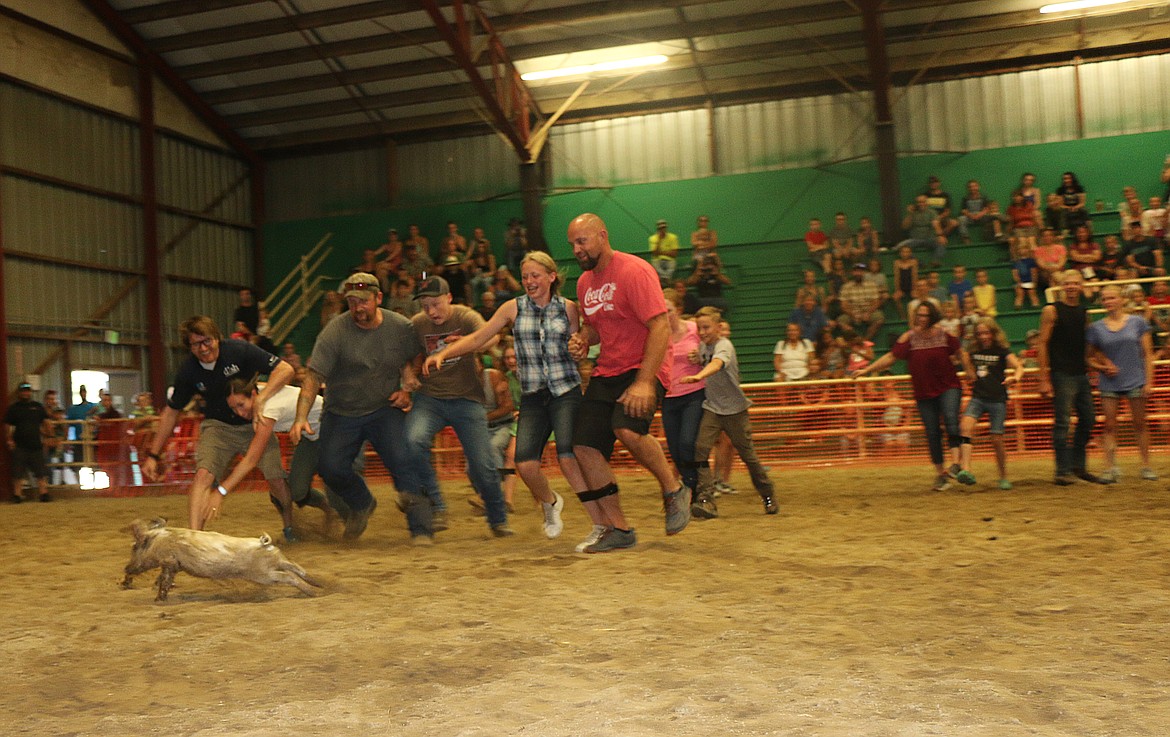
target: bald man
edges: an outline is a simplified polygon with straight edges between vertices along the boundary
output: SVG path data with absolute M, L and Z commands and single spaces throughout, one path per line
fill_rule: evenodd
M 595 520 L 594 532 L 577 550 L 591 554 L 633 547 L 637 539 L 621 508 L 618 485 L 608 463 L 616 440 L 620 440 L 640 464 L 654 475 L 662 491 L 668 536 L 682 531 L 690 521 L 690 491 L 680 481 L 657 440 L 649 435 L 650 422 L 670 383 L 670 332 L 665 303 L 656 271 L 644 259 L 612 249 L 604 222 L 597 215 L 585 213 L 571 221 L 567 237 L 583 273 L 577 283 L 578 300 L 585 320 L 581 330 L 570 339 L 570 352 L 579 360 L 586 356 L 589 346 L 600 343 L 600 351 L 574 427 L 574 450 L 589 490 L 578 495 Z

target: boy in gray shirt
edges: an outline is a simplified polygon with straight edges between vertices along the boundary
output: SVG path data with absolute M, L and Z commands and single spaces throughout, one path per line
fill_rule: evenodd
M 714 499 L 714 481 L 709 465 L 710 451 L 721 433 L 726 433 L 748 469 L 754 486 L 761 497 L 766 514 L 776 514 L 778 510 L 774 495 L 774 488 L 754 449 L 748 412 L 751 402 L 740 388 L 738 364 L 735 350 L 730 341 L 719 336 L 721 315 L 715 308 L 705 307 L 696 312 L 695 318 L 701 342 L 699 355 L 704 366 L 697 374 L 680 379 L 680 383 L 694 383 L 706 379 L 704 411 L 695 446 L 695 460 L 698 466 L 699 487 L 691 510 L 694 518 L 716 518 L 718 514 Z

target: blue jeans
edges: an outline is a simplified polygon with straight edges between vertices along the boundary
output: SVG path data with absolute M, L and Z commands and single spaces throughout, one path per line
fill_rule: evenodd
M 515 457 L 517 463 L 527 461 L 540 461 L 551 434 L 555 436 L 558 457 L 573 456 L 573 428 L 583 397 L 579 387 L 575 387 L 556 398 L 546 389 L 522 395 L 517 430 Z
M 915 239 L 911 238 L 902 241 L 897 244 L 894 249 L 896 251 L 904 246 L 909 246 L 913 250 L 923 250 L 930 249 L 932 252 L 932 262 L 942 263 L 945 258 L 946 252 L 946 243 L 939 244 L 937 239 Z
M 470 479 L 476 491 L 483 499 L 489 524 L 494 526 L 506 523 L 507 517 L 497 465 L 498 458 L 492 446 L 483 403 L 463 398 L 439 399 L 420 393 L 415 393 L 413 409 L 406 415 L 405 430 L 405 450 L 408 455 L 412 478 L 409 486 L 405 481 L 397 486 L 401 492 L 427 495 L 431 500 L 439 487 L 431 459 L 431 452 L 435 435 L 447 425 L 453 428 L 465 455 Z
M 695 454 L 695 445 L 703 415 L 704 389 L 680 396 L 663 398 L 661 410 L 662 424 L 670 455 L 685 485 L 693 490 L 697 489 L 698 477 Z
M 935 398 L 915 401 L 923 424 L 932 462 L 937 465 L 943 465 L 944 459 L 940 421 L 945 426 L 948 438 L 948 447 L 952 448 L 960 446 L 961 440 L 959 422 L 959 415 L 961 399 L 961 389 L 951 387 Z
M 1086 450 L 1095 422 L 1095 413 L 1088 376 L 1084 374 L 1065 374 L 1053 371 L 1051 376 L 1054 416 L 1052 442 L 1056 463 L 1056 475 L 1061 476 L 1086 469 Z M 1068 445 L 1068 433 L 1072 412 L 1075 408 L 1077 422 L 1071 450 Z
M 359 417 L 346 417 L 326 411 L 321 414 L 318 472 L 325 483 L 354 511 L 363 511 L 372 503 L 373 498 L 363 476 L 353 469 L 355 458 L 361 453 L 364 443 L 368 441 L 386 467 L 396 487 L 400 490 L 412 488 L 415 483 L 405 450 L 405 429 L 404 414 L 401 410 L 388 406 L 373 413 Z

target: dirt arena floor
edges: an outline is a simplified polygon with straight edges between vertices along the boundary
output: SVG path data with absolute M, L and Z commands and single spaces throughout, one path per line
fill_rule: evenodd
M 1128 479 L 1114 487 L 1052 487 L 1049 461 L 1015 463 L 1016 490 L 1002 493 L 989 484 L 932 494 L 927 466 L 778 472 L 782 514 L 768 518 L 752 492 L 720 498 L 721 519 L 695 522 L 678 537 L 665 538 L 656 490 L 639 476 L 623 479 L 624 499 L 639 532 L 639 545 L 631 551 L 592 556 L 572 552 L 589 527 L 581 508 L 570 501 L 563 538 L 544 540 L 536 508 L 521 502 L 512 539 L 494 540 L 466 502 L 467 487 L 447 483 L 453 527 L 431 548 L 413 548 L 386 489 L 366 536 L 351 546 L 320 537 L 316 510 L 298 514 L 307 540 L 284 550 L 327 584 L 326 593 L 311 599 L 290 588 L 201 580 L 180 573 L 168 603 L 154 603 L 154 572 L 140 576 L 129 591 L 117 586 L 132 543 L 123 527 L 135 518 L 162 515 L 182 524 L 186 498 L 75 499 L 0 508 L 4 685 L 0 695 L 0 720 L 7 735 L 225 735 L 289 737 L 350 734 L 498 736 L 820 735 L 863 736 L 1166 735 L 1170 727 L 1170 536 L 1168 483 Z M 242 536 L 279 531 L 279 521 L 262 493 L 231 497 L 215 530 Z M 987 463 L 974 469 L 993 481 Z

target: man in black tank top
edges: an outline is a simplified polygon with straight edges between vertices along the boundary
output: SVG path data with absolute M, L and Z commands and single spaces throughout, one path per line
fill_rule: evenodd
M 1086 471 L 1086 449 L 1095 421 L 1095 412 L 1087 372 L 1085 331 L 1088 324 L 1087 308 L 1081 303 L 1083 277 L 1078 270 L 1067 270 L 1061 274 L 1061 300 L 1044 307 L 1041 313 L 1038 352 L 1040 394 L 1053 399 L 1054 417 L 1052 441 L 1056 465 L 1054 484 L 1065 486 L 1074 483 L 1074 477 L 1093 483 L 1100 483 L 1098 477 Z M 1072 410 L 1076 411 L 1077 421 L 1071 449 L 1067 441 Z

